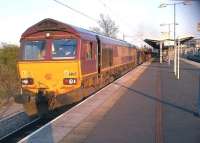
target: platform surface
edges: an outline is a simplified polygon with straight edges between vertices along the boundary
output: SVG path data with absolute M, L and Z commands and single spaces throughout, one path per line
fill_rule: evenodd
M 22 140 L 21 142 L 47 142 L 78 143 L 180 143 L 200 143 L 200 118 L 196 116 L 198 107 L 198 98 L 200 93 L 199 88 L 200 84 L 200 64 L 194 64 L 185 60 L 181 60 L 181 69 L 180 80 L 178 80 L 174 77 L 173 70 L 173 66 L 166 63 L 162 64 L 156 63 L 146 63 L 138 67 L 124 76 L 100 91 L 83 103 L 55 120 L 39 131 Z

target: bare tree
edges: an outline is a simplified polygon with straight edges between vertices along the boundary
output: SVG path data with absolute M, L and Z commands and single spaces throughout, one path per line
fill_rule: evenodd
M 89 28 L 92 30 L 98 33 L 100 33 L 106 36 L 114 38 L 118 37 L 117 36 L 117 32 L 118 34 L 119 29 L 115 22 L 108 16 L 106 16 L 102 14 L 100 14 L 100 20 L 98 21 L 99 27 L 95 27 Z

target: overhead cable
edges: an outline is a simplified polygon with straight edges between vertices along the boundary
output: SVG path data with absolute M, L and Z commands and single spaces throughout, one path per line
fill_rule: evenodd
M 57 0 L 52 0 L 59 4 L 65 7 L 66 7 L 71 10 L 89 19 L 97 23 L 98 23 L 98 20 L 95 19 L 90 16 L 89 16 L 86 14 L 78 10 L 73 8 L 66 4 L 62 2 Z

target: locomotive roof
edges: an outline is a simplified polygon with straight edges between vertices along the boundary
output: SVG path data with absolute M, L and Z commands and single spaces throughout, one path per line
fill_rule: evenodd
M 91 31 L 78 27 L 68 24 L 63 23 L 59 21 L 52 19 L 48 18 L 41 21 L 27 29 L 22 35 L 21 37 L 23 38 L 30 35 L 38 32 L 51 31 L 64 31 L 72 33 L 77 35 L 84 39 L 87 37 L 88 41 L 89 39 L 93 40 L 95 39 L 96 41 L 96 36 L 98 36 L 103 43 L 113 44 L 117 45 L 121 45 L 131 47 L 135 47 L 133 46 L 127 42 L 122 40 L 116 39 L 99 34 L 95 32 Z
M 81 34 L 81 36 L 84 36 L 84 34 L 91 35 L 95 37 L 97 36 L 95 35 L 98 35 L 101 41 L 105 42 L 105 43 L 122 45 L 126 46 L 130 46 L 130 44 L 128 42 L 121 40 L 105 36 L 101 34 L 91 31 L 78 27 L 74 26 L 72 26 L 73 28 Z

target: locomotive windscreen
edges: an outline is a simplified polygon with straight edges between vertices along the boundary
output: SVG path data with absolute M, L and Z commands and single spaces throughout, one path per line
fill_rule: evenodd
M 74 39 L 63 39 L 59 40 L 53 40 L 52 45 L 52 58 L 55 59 L 65 59 L 74 58 L 76 53 L 77 41 Z
M 27 41 L 23 43 L 23 60 L 40 60 L 44 59 L 45 55 L 45 41 Z
M 55 59 L 74 59 L 76 54 L 77 44 L 77 40 L 75 39 L 57 39 L 55 40 L 51 40 L 51 50 L 48 50 L 47 45 L 45 40 L 33 41 L 24 41 L 22 44 L 22 59 L 25 60 L 42 60 L 47 59 L 48 56 L 48 55 L 52 55 L 48 58 Z

